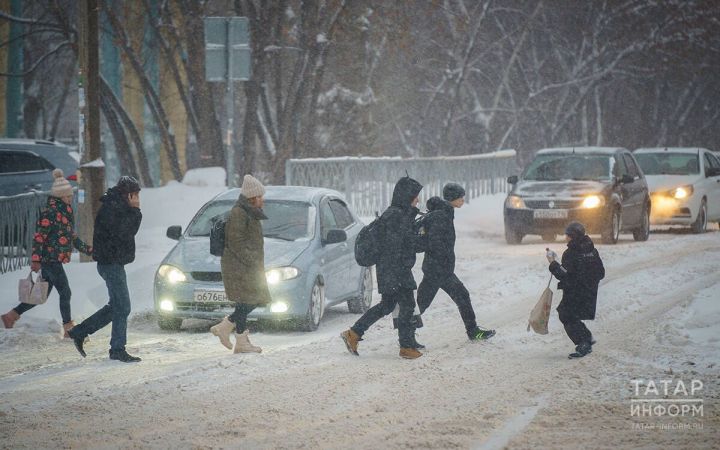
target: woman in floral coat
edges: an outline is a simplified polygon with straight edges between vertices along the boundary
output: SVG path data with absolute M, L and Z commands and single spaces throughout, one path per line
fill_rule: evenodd
M 64 336 L 68 337 L 67 332 L 76 324 L 72 321 L 70 304 L 71 292 L 66 274 L 62 265 L 70 262 L 73 247 L 88 255 L 92 255 L 92 247 L 83 242 L 76 234 L 73 226 L 74 222 L 72 205 L 73 195 L 73 190 L 70 184 L 64 177 L 62 170 L 56 168 L 53 172 L 54 182 L 46 207 L 41 211 L 33 241 L 33 248 L 31 260 L 31 270 L 35 272 L 41 271 L 42 278 L 49 283 L 49 293 L 55 286 L 60 296 L 60 311 L 63 322 Z M 12 310 L 1 316 L 5 328 L 12 328 L 22 314 L 36 305 L 21 303 Z

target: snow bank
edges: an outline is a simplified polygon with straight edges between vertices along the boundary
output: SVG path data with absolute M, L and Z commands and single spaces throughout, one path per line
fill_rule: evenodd
M 181 183 L 188 186 L 205 187 L 225 187 L 226 183 L 226 172 L 224 168 L 220 167 L 210 167 L 206 168 L 193 169 L 186 172 Z

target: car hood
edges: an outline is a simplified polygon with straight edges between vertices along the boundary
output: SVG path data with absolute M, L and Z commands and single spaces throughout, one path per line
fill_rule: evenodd
M 179 268 L 184 271 L 215 272 L 220 272 L 220 258 L 210 254 L 209 250 L 210 246 L 208 237 L 200 237 L 198 238 L 184 238 L 174 247 L 165 259 L 164 264 L 170 264 Z M 291 264 L 310 244 L 310 240 L 286 241 L 265 238 L 264 245 L 265 267 L 277 267 Z
M 596 194 L 601 192 L 607 187 L 606 183 L 594 181 L 572 181 L 566 180 L 564 181 L 521 181 L 517 184 L 513 194 L 523 197 L 538 198 L 552 197 L 561 198 L 571 198 L 580 197 L 591 194 Z
M 694 184 L 701 180 L 700 175 L 694 174 L 696 175 L 646 175 L 649 191 L 652 193 L 666 191 L 679 187 Z

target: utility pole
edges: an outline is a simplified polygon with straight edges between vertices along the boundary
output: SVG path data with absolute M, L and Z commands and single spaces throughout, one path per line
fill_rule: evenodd
M 104 190 L 104 164 L 101 158 L 99 101 L 99 51 L 98 0 L 80 0 L 78 6 L 78 23 L 79 39 L 78 46 L 79 66 L 78 89 L 79 119 L 79 137 L 78 150 L 81 156 L 80 173 L 78 177 L 79 186 L 78 199 L 78 223 L 81 238 L 86 242 L 92 242 L 94 227 L 94 219 L 100 206 L 100 197 Z M 91 257 L 81 254 L 81 261 L 92 261 Z

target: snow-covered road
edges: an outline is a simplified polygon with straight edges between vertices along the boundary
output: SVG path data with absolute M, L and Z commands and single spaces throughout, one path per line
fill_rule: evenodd
M 338 335 L 358 318 L 343 307 L 329 308 L 318 332 L 304 333 L 257 330 L 251 339 L 265 350 L 259 355 L 234 355 L 221 347 L 203 323 L 178 333 L 159 331 L 151 314 L 140 311 L 130 323 L 129 351 L 144 358 L 140 364 L 123 364 L 107 360 L 108 329 L 95 334 L 87 347 L 89 357 L 82 361 L 69 342 L 59 340 L 43 316 L 23 318 L 16 329 L 0 331 L 0 448 L 503 448 L 717 448 L 720 437 L 720 269 L 720 231 L 700 235 L 656 230 L 647 243 L 634 243 L 628 234 L 615 246 L 598 245 L 608 273 L 600 288 L 597 320 L 588 324 L 599 342 L 590 356 L 581 360 L 566 359 L 572 347 L 553 311 L 549 336 L 537 336 L 526 332 L 527 317 L 548 279 L 543 242 L 530 237 L 522 246 L 508 246 L 503 241 L 497 207 L 503 200 L 493 197 L 458 214 L 458 274 L 470 290 L 479 323 L 499 331 L 489 342 L 467 342 L 456 306 L 442 293 L 424 316 L 425 327 L 418 331 L 418 340 L 427 346 L 424 357 L 413 361 L 399 359 L 396 334 L 388 317 L 369 330 L 360 345 L 360 358 L 348 354 Z M 633 380 L 702 381 L 703 417 L 632 417 Z M 18 273 L 0 276 L 0 292 L 9 297 Z M 139 274 L 157 262 L 142 257 L 133 273 Z M 69 279 L 90 272 L 82 265 L 72 264 Z M 144 280 L 130 286 L 134 298 L 145 294 Z M 45 306 L 43 314 L 57 315 L 57 299 Z M 73 292 L 98 291 L 94 280 Z M 562 242 L 551 246 L 562 252 Z M 3 309 L 13 301 L 3 300 Z

